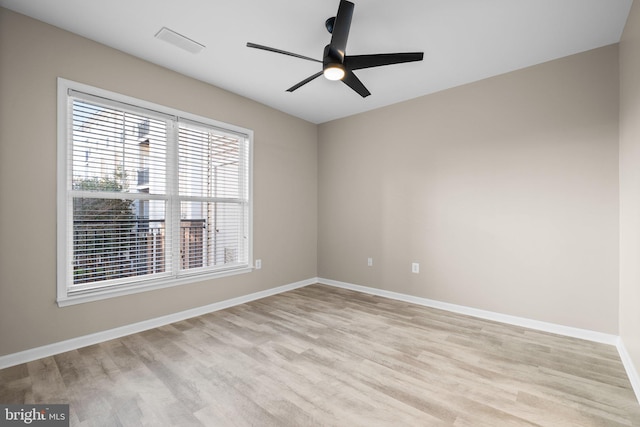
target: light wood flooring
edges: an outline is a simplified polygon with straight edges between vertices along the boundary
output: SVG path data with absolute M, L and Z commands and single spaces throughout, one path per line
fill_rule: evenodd
M 70 403 L 71 426 L 140 426 L 379 426 L 640 426 L 640 409 L 615 347 L 492 322 L 332 287 L 313 285 L 156 329 L 0 370 L 0 403 Z

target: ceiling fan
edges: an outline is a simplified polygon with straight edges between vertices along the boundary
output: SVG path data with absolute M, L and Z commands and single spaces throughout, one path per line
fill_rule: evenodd
M 323 63 L 323 70 L 305 79 L 286 90 L 292 92 L 322 75 L 329 80 L 341 80 L 352 89 L 363 97 L 367 97 L 371 94 L 364 85 L 353 72 L 354 70 L 408 62 L 422 61 L 424 52 L 395 53 L 360 55 L 345 55 L 346 47 L 355 3 L 345 0 L 341 0 L 338 8 L 337 15 L 326 20 L 325 25 L 327 29 L 332 35 L 330 43 L 325 47 L 322 61 L 294 53 L 270 47 L 248 42 L 247 47 L 265 50 L 311 61 Z

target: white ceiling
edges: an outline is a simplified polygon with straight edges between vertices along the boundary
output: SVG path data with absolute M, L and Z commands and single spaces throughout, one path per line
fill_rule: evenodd
M 569 55 L 618 42 L 633 0 L 353 0 L 355 8 L 347 46 L 347 55 L 412 51 L 425 51 L 424 61 L 355 71 L 373 95 L 363 99 L 344 84 L 319 78 L 292 93 L 285 91 L 292 85 L 321 70 L 321 64 L 246 47 L 248 41 L 320 59 L 331 36 L 324 27 L 325 19 L 335 15 L 340 0 L 93 0 L 0 0 L 0 5 L 200 80 L 252 99 L 314 123 L 321 123 Z M 194 55 L 153 37 L 163 27 L 167 27 L 206 46 L 202 52 Z

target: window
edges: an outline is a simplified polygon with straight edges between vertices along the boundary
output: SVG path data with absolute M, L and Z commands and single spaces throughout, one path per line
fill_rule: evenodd
M 59 78 L 58 193 L 58 305 L 65 305 L 200 280 L 251 271 L 252 259 L 251 230 L 251 131 L 65 80 Z

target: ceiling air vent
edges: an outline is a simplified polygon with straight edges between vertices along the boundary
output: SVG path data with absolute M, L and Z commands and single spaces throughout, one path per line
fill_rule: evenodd
M 203 50 L 205 46 L 186 37 L 176 32 L 165 27 L 163 27 L 156 33 L 155 37 L 159 39 L 167 42 L 175 46 L 192 53 L 198 53 Z

